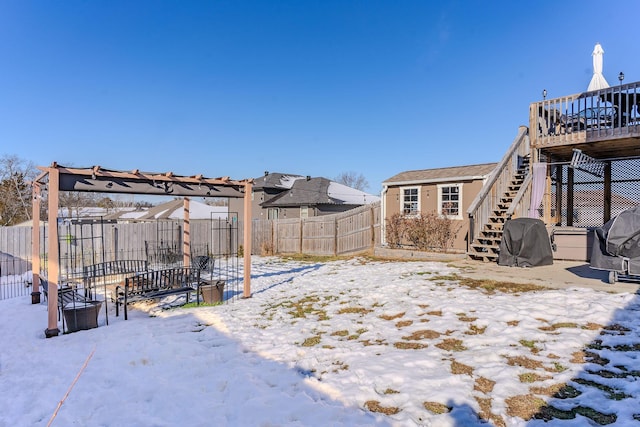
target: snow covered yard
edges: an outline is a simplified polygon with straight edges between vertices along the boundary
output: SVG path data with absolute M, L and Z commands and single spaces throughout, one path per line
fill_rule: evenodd
M 612 294 L 584 289 L 551 290 L 519 285 L 510 286 L 464 279 L 446 264 L 430 262 L 375 262 L 359 258 L 328 262 L 298 262 L 271 257 L 253 259 L 253 298 L 219 306 L 163 310 L 152 305 L 149 314 L 136 309 L 128 322 L 111 317 L 110 325 L 45 340 L 46 308 L 22 299 L 0 301 L 2 348 L 0 352 L 0 426 L 46 425 L 84 363 L 89 360 L 51 425 L 249 425 L 270 426 L 381 425 L 472 426 L 477 425 L 520 426 L 609 424 L 619 426 L 640 424 L 640 336 L 640 297 L 635 294 Z

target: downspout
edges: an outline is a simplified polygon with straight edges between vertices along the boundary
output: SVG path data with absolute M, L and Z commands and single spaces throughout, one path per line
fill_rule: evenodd
M 386 195 L 388 191 L 388 186 L 385 184 L 383 184 L 383 188 L 381 194 L 381 222 L 380 227 L 381 233 L 380 240 L 382 246 L 386 245 Z

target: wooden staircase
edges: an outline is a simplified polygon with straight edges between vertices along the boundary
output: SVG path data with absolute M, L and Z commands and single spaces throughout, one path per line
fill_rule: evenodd
M 487 221 L 482 227 L 477 236 L 470 245 L 467 255 L 472 259 L 487 262 L 496 262 L 499 254 L 499 246 L 502 236 L 504 224 L 507 219 L 507 213 L 513 202 L 516 195 L 519 191 L 529 171 L 530 156 L 521 157 L 521 161 L 506 188 L 493 207 Z

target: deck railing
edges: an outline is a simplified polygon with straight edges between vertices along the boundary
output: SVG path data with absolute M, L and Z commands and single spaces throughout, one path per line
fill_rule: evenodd
M 626 84 L 542 101 L 530 104 L 530 123 L 532 146 L 537 148 L 585 142 L 588 134 L 589 140 L 606 139 L 640 134 L 640 82 Z
M 500 162 L 496 167 L 481 190 L 467 210 L 470 222 L 468 245 L 479 236 L 482 226 L 487 223 L 494 210 L 496 209 L 500 198 L 507 192 L 515 174 L 519 167 L 522 163 L 522 159 L 530 154 L 530 142 L 527 127 L 521 126 L 517 135 L 510 147 Z

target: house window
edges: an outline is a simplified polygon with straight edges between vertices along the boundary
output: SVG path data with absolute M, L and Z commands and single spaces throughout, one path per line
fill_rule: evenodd
M 461 208 L 462 188 L 462 184 L 447 184 L 438 186 L 438 200 L 439 214 L 450 219 L 462 219 Z
M 278 208 L 269 208 L 268 211 L 268 219 L 272 220 L 277 219 L 278 219 Z
M 401 211 L 403 215 L 410 216 L 417 216 L 419 213 L 419 187 L 408 187 L 400 189 L 401 193 Z
M 309 210 L 308 206 L 301 206 L 300 209 L 300 218 L 308 218 L 309 216 Z

